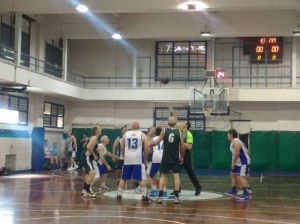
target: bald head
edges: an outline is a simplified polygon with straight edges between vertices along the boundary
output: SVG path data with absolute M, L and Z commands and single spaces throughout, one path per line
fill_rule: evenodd
M 176 126 L 176 118 L 172 116 L 173 117 L 169 117 L 168 120 L 168 124 L 170 128 L 171 126 L 171 128 Z
M 132 130 L 139 130 L 140 128 L 139 122 L 137 121 L 133 121 L 131 125 Z

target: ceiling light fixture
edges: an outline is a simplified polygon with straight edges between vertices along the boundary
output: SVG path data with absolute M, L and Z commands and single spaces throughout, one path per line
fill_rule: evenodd
M 206 25 L 204 30 L 201 30 L 201 36 L 211 36 L 210 30 L 209 30 L 207 26 Z
M 296 28 L 297 29 L 294 29 L 292 33 L 293 33 L 294 36 L 300 36 L 300 24 L 298 24 Z
M 120 32 L 122 28 L 119 26 L 118 26 L 116 31 L 112 36 L 112 38 L 118 40 L 122 39 L 121 32 Z
M 179 9 L 186 10 L 202 10 L 208 8 L 208 6 L 204 3 L 200 1 L 190 1 L 183 3 L 178 6 Z
M 89 10 L 87 6 L 83 4 L 81 4 L 77 6 L 76 9 L 80 12 L 84 13 L 88 11 Z

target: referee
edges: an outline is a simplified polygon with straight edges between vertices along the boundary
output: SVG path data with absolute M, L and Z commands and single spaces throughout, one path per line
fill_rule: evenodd
M 201 194 L 202 188 L 198 181 L 196 176 L 192 168 L 191 160 L 190 155 L 190 151 L 192 150 L 193 144 L 193 136 L 191 132 L 189 130 L 191 126 L 191 123 L 187 121 L 181 124 L 182 137 L 184 142 L 185 151 L 184 160 L 182 166 L 186 171 L 188 175 L 190 180 L 194 186 L 195 188 L 195 196 L 197 196 Z M 169 108 L 170 111 L 173 116 L 176 117 L 175 112 L 173 108 Z

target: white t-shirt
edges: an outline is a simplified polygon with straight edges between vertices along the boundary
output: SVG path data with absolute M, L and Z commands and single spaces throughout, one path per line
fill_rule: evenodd
M 107 152 L 107 148 L 102 144 L 101 143 L 97 146 L 102 146 L 104 149 L 104 157 L 106 157 Z M 99 156 L 98 163 L 101 165 L 103 165 L 103 163 L 100 158 Z M 100 152 L 99 153 L 100 155 Z
M 135 165 L 142 164 L 144 163 L 144 159 L 143 144 L 142 139 L 143 133 L 140 131 L 136 130 L 132 130 L 125 133 L 125 148 L 124 161 L 124 165 Z
M 162 140 L 158 145 L 153 147 L 152 163 L 161 163 L 163 152 L 163 150 L 164 144 Z M 153 141 L 156 141 L 159 136 L 157 136 L 153 138 Z

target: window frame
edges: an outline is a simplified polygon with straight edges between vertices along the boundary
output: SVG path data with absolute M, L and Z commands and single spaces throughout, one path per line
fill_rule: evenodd
M 52 38 L 51 44 L 46 41 L 45 50 L 45 65 L 44 72 L 47 74 L 54 76 L 58 78 L 62 78 L 63 76 L 63 52 L 60 47 L 55 46 L 54 41 Z M 61 57 L 55 58 L 55 61 L 54 58 L 54 52 L 55 50 L 59 51 Z M 47 49 L 50 48 L 50 59 L 46 56 L 48 56 L 48 53 Z M 54 62 L 58 62 L 57 64 L 59 65 L 55 66 L 56 63 Z M 61 72 L 59 72 L 55 71 L 57 70 Z M 58 41 L 61 42 L 61 40 Z M 60 59 L 62 60 L 59 60 Z
M 1 122 L 0 124 L 7 125 L 13 125 L 24 126 L 28 126 L 29 109 L 29 98 L 25 97 L 17 96 L 8 94 L 7 96 L 9 97 L 8 102 L 8 107 L 7 109 L 9 110 L 13 110 L 9 108 L 11 108 L 11 97 L 19 99 L 18 100 L 18 110 L 16 110 L 20 113 L 21 112 L 26 113 L 26 122 L 24 124 L 20 124 L 20 119 L 18 124 L 7 123 L 3 123 Z M 25 110 L 21 110 L 19 109 L 20 105 L 20 99 L 25 100 L 27 103 L 26 112 Z M 0 95 L 5 95 L 2 93 L 0 93 Z M 2 109 L 6 109 L 7 108 L 0 108 Z M 20 115 L 19 116 L 20 118 Z
M 44 101 L 43 112 L 43 127 L 47 128 L 60 129 L 64 129 L 65 121 L 65 106 L 61 104 L 54 103 L 46 101 Z M 63 116 L 54 115 L 53 116 L 50 111 L 50 114 L 51 115 L 47 115 L 50 117 L 50 126 L 46 126 L 44 121 L 45 111 L 45 105 L 46 103 L 51 105 L 51 109 L 50 110 L 51 112 L 52 106 L 53 104 L 53 106 L 62 107 L 63 109 Z M 63 118 L 63 123 L 62 127 L 58 127 L 56 122 L 56 126 L 51 126 L 51 121 L 52 117 L 56 117 L 58 122 L 58 118 Z
M 174 69 L 188 69 L 188 73 L 186 77 L 186 79 L 190 77 L 190 69 L 200 69 L 207 70 L 207 42 L 209 41 L 197 40 L 191 40 L 187 41 L 187 40 L 184 41 L 178 40 L 174 41 L 156 41 L 155 48 L 155 80 L 157 81 L 162 77 L 158 76 L 158 72 L 159 68 L 161 68 L 172 69 L 171 76 L 172 77 L 174 77 Z M 194 54 L 190 52 L 191 47 L 191 43 L 196 43 L 194 42 L 204 43 L 205 48 L 204 61 L 204 66 L 199 67 L 191 66 L 190 63 L 190 57 L 193 55 L 203 55 L 201 54 Z M 158 56 L 161 55 L 168 55 L 172 57 L 172 63 L 171 61 L 172 66 L 160 67 L 158 67 Z M 174 56 L 179 56 L 182 55 L 188 56 L 188 66 L 175 66 L 174 63 Z M 186 53 L 176 54 L 174 51 L 174 46 L 176 46 L 176 43 L 188 43 L 189 49 L 190 50 Z M 172 43 L 172 49 L 171 53 L 159 53 L 159 44 L 161 43 Z M 181 77 L 184 78 L 185 78 L 185 77 Z

